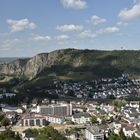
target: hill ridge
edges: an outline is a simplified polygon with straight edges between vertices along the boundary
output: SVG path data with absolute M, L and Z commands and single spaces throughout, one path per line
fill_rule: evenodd
M 45 74 L 45 76 L 53 72 L 60 76 L 71 75 L 70 73 L 90 73 L 94 75 L 93 78 L 100 77 L 107 77 L 118 76 L 122 73 L 125 72 L 133 76 L 140 77 L 140 50 L 115 50 L 111 51 L 95 50 L 87 50 L 75 49 L 71 48 L 69 49 L 65 49 L 53 51 L 49 53 L 41 53 L 31 58 L 23 59 L 17 59 L 11 62 L 0 64 L 0 75 L 3 74 L 8 75 L 12 75 L 20 77 L 24 76 L 29 79 L 35 78 L 36 76 Z M 61 73 L 60 71 L 61 68 Z

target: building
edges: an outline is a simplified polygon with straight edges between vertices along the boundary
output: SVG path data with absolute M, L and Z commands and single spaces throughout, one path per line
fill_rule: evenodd
M 51 105 L 45 106 L 47 105 L 37 106 L 37 113 L 49 116 L 49 115 L 58 116 L 62 116 L 60 117 L 64 116 L 68 116 L 72 115 L 72 105 L 70 104 L 53 104 L 55 105 Z
M 81 124 L 85 124 L 90 122 L 90 116 L 91 118 L 90 114 L 86 113 L 76 113 L 72 116 L 72 120 L 74 123 Z
M 36 140 L 34 139 L 38 136 L 36 134 L 28 133 L 22 133 L 22 140 Z
M 134 127 L 132 126 L 127 126 L 123 128 L 124 135 L 127 137 L 132 137 L 132 136 L 135 132 L 136 131 Z
M 16 96 L 16 94 L 14 93 L 2 93 L 4 94 L 0 94 L 0 97 L 1 99 L 5 97 L 8 98 L 8 97 L 11 98 Z
M 47 121 L 51 123 L 59 124 L 63 124 L 65 120 L 65 117 L 53 116 L 47 116 Z
M 24 126 L 30 127 L 28 126 L 46 126 L 47 125 L 47 121 L 45 117 L 41 117 L 33 115 L 28 115 L 24 116 L 21 120 L 21 124 L 19 125 Z
M 119 120 L 116 121 L 115 122 L 114 120 L 113 125 L 115 129 L 119 129 L 120 130 L 122 126 L 120 122 L 119 121 Z
M 4 106 L 6 107 L 2 107 L 2 112 L 7 113 L 8 112 L 12 112 L 23 113 L 23 110 L 21 108 L 9 106 Z
M 113 123 L 114 130 L 114 133 L 119 134 L 120 131 L 122 127 L 122 125 L 119 121 L 119 120 L 115 121 Z
M 140 131 L 136 131 L 135 134 L 136 137 L 140 138 Z
M 85 138 L 88 140 L 104 140 L 104 133 L 100 131 L 101 130 L 97 127 L 90 127 L 86 129 L 85 130 Z

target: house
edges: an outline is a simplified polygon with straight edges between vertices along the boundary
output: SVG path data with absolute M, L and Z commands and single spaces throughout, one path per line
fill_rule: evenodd
M 121 123 L 117 120 L 118 121 L 114 121 L 113 124 L 114 128 L 117 129 L 121 129 Z
M 36 134 L 28 133 L 23 133 L 22 136 L 22 140 L 36 140 L 34 139 L 38 136 Z
M 114 121 L 113 124 L 114 129 L 114 133 L 119 134 L 120 131 L 122 126 L 121 123 L 117 120 L 118 121 Z
M 136 131 L 134 127 L 132 126 L 127 126 L 123 128 L 123 131 L 126 137 L 132 137 L 132 136 L 135 132 Z
M 27 107 L 27 103 L 22 103 L 21 105 L 26 111 Z
M 11 119 L 16 117 L 17 115 L 17 113 L 13 112 L 7 112 L 6 114 L 5 112 L 6 118 Z
M 100 105 L 100 109 L 105 111 L 106 113 L 111 112 L 114 110 L 114 106 L 108 105 L 110 104 L 106 105 L 102 104 Z
M 35 113 L 37 113 L 37 107 L 32 107 L 31 109 L 30 107 L 30 112 Z
M 51 123 L 59 124 L 63 124 L 65 120 L 65 118 L 63 117 L 57 116 L 51 115 L 53 116 L 47 116 L 47 121 L 49 121 Z
M 5 113 L 8 112 L 12 112 L 23 113 L 23 109 L 16 107 L 8 106 L 4 106 L 6 107 L 2 107 L 2 111 Z
M 135 134 L 136 137 L 140 138 L 140 131 L 136 131 Z
M 90 113 L 97 111 L 97 106 L 93 106 L 91 105 L 87 107 L 87 112 Z
M 87 127 L 89 128 L 85 129 L 85 138 L 88 140 L 104 140 L 104 133 L 101 131 L 100 130 L 98 127 Z
M 84 106 L 80 105 L 72 105 L 72 110 L 75 112 L 84 112 L 84 111 L 86 108 Z
M 72 116 L 72 120 L 74 123 L 81 124 L 85 124 L 90 122 L 90 117 L 91 117 L 89 113 L 76 113 Z

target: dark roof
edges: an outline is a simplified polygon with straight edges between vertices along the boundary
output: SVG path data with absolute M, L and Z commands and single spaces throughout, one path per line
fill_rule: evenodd
M 37 134 L 29 133 L 25 133 L 25 137 L 28 138 L 36 138 L 37 136 Z
M 121 124 L 119 120 L 115 120 L 114 123 L 117 124 Z
M 89 127 L 86 129 L 94 135 L 104 135 L 102 131 L 101 131 L 99 127 L 95 126 L 96 127 Z
M 72 116 L 75 118 L 81 118 L 82 116 L 88 118 L 86 117 L 90 117 L 90 114 L 88 113 L 76 113 Z

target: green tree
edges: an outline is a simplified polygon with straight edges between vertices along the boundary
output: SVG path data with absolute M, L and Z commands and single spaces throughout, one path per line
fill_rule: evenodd
M 101 118 L 101 122 L 102 124 L 106 124 L 107 122 L 107 117 L 106 116 L 102 116 Z
M 116 100 L 115 102 L 114 100 L 114 105 L 117 109 L 121 109 L 121 108 L 124 104 L 125 103 L 121 100 Z
M 112 115 L 109 120 L 112 122 L 114 121 L 114 119 Z
M 35 140 L 48 140 L 46 139 L 51 140 L 68 140 L 66 138 L 62 136 L 59 132 L 52 127 L 49 126 L 40 130 L 39 134 Z
M 122 139 L 123 140 L 127 140 L 127 138 L 124 133 L 122 127 L 119 133 L 119 134 Z
M 114 133 L 111 133 L 109 137 L 109 140 L 123 140 L 120 136 Z
M 5 127 L 5 128 L 10 125 L 10 120 L 7 118 L 3 118 L 1 122 L 1 125 Z
M 6 130 L 6 131 L 1 133 L 0 136 L 0 140 L 16 140 L 15 137 L 15 133 L 10 130 Z
M 15 140 L 22 140 L 18 132 L 15 137 Z
M 93 117 L 92 115 L 90 119 L 92 123 L 96 123 L 97 122 L 97 118 L 94 114 Z
M 37 136 L 39 132 L 38 131 L 37 129 L 29 129 L 31 128 L 27 129 L 23 132 L 26 133 L 28 133 L 33 134 Z
M 3 114 L 1 114 L 0 117 L 0 122 L 4 119 L 5 115 Z

